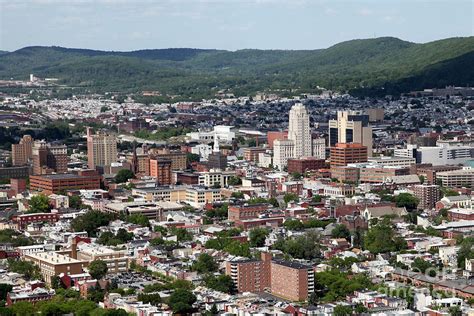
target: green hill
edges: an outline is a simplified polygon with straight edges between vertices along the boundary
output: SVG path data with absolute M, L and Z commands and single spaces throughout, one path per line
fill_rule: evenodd
M 246 95 L 265 90 L 292 90 L 290 94 L 315 91 L 317 86 L 343 91 L 351 91 L 358 94 L 399 93 L 411 90 L 454 84 L 461 85 L 474 84 L 474 37 L 445 39 L 424 44 L 417 44 L 390 37 L 355 40 L 340 43 L 326 49 L 312 50 L 250 50 L 226 51 L 183 48 L 114 52 L 56 47 L 27 47 L 10 53 L 0 54 L 0 79 L 12 78 L 25 79 L 30 72 L 40 77 L 57 77 L 65 84 L 93 91 L 124 91 L 131 92 L 153 89 L 172 95 L 179 95 L 186 100 L 212 96 L 218 91 L 225 89 L 238 95 Z

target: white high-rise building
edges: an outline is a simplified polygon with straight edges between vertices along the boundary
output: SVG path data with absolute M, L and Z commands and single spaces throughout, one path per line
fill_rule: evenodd
M 323 138 L 315 138 L 312 140 L 313 152 L 313 156 L 319 159 L 326 159 L 326 140 Z
M 273 145 L 274 151 L 274 156 L 273 160 L 274 166 L 278 168 L 279 170 L 283 170 L 287 165 L 288 161 L 289 158 L 293 158 L 294 156 L 294 141 L 286 139 L 278 139 L 276 140 L 275 140 Z
M 294 141 L 294 154 L 293 158 L 297 158 L 306 157 L 312 156 L 312 146 L 309 115 L 304 105 L 300 103 L 293 105 L 290 111 L 289 116 L 289 122 L 288 139 Z

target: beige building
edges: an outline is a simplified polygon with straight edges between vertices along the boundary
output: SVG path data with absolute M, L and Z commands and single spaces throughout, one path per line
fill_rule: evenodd
M 288 139 L 293 141 L 294 145 L 293 158 L 299 158 L 312 156 L 312 138 L 310 128 L 310 124 L 309 115 L 304 105 L 300 103 L 296 103 L 291 109 L 289 113 L 289 118 Z
M 32 154 L 33 140 L 31 136 L 29 135 L 24 135 L 23 137 L 18 144 L 12 144 L 11 151 L 12 149 L 12 165 L 15 166 L 20 166 L 28 164 L 29 160 L 33 159 L 32 158 Z
M 274 151 L 273 162 L 274 167 L 277 167 L 280 171 L 286 168 L 288 163 L 288 159 L 294 158 L 294 143 L 292 140 L 284 139 L 276 139 L 273 144 Z
M 88 166 L 90 169 L 94 169 L 98 166 L 108 166 L 117 160 L 117 141 L 115 136 L 108 134 L 104 132 L 100 131 L 93 135 L 90 128 L 87 128 L 87 142 L 88 162 Z
M 372 148 L 373 144 L 372 135 L 372 129 L 369 125 L 369 116 L 359 111 L 337 111 L 337 119 L 333 120 L 329 120 L 329 143 L 331 147 L 335 146 L 338 143 L 359 143 L 368 148 L 368 156 L 372 157 Z
M 96 260 L 100 260 L 104 261 L 107 265 L 108 269 L 107 274 L 114 274 L 128 271 L 129 267 L 129 258 L 126 250 L 115 250 L 107 247 L 83 243 L 78 246 L 77 255 L 77 259 L 80 261 L 85 261 L 90 262 Z
M 41 252 L 37 253 L 31 253 L 24 255 L 24 260 L 29 261 L 33 263 L 40 268 L 40 272 L 44 279 L 47 284 L 51 286 L 51 281 L 53 276 L 58 276 L 62 273 L 70 275 L 71 274 L 79 274 L 83 272 L 83 268 L 87 266 L 89 262 L 85 259 L 84 261 L 76 259 L 54 252 Z
M 216 189 L 203 187 L 194 186 L 196 187 L 189 187 L 186 191 L 186 203 L 187 203 L 194 207 L 201 207 L 208 203 L 218 202 L 222 201 L 222 197 L 220 189 Z

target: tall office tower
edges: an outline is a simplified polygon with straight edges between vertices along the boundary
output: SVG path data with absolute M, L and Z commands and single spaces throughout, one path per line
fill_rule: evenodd
M 312 146 L 310 128 L 309 116 L 307 111 L 304 105 L 300 103 L 294 105 L 291 109 L 289 113 L 289 122 L 288 139 L 294 142 L 294 158 L 298 158 L 312 156 Z
M 372 129 L 369 125 L 369 115 L 364 114 L 360 111 L 337 111 L 337 120 L 329 120 L 329 145 L 332 147 L 339 143 L 358 143 L 367 147 L 368 151 L 368 156 L 372 157 Z
M 87 128 L 87 140 L 88 162 L 88 167 L 91 169 L 96 169 L 96 167 L 107 166 L 116 161 L 117 157 L 117 141 L 115 136 L 106 133 L 101 131 L 92 134 L 90 128 Z
M 66 173 L 68 170 L 67 164 L 68 162 L 67 147 L 64 145 L 55 145 L 49 144 L 44 141 L 36 141 L 32 149 L 33 170 L 33 174 L 38 175 L 45 174 L 49 174 L 54 172 L 59 173 Z
M 313 152 L 312 156 L 313 156 L 319 159 L 326 159 L 326 140 L 323 138 L 313 138 L 312 141 L 312 148 Z
M 273 150 L 274 155 L 273 162 L 274 166 L 278 168 L 280 170 L 284 170 L 288 163 L 288 159 L 293 158 L 294 158 L 294 141 L 286 139 L 278 139 L 274 141 L 273 145 L 274 151 Z
M 29 135 L 24 135 L 23 137 L 18 144 L 12 144 L 12 162 L 13 166 L 20 166 L 25 165 L 29 162 L 28 161 L 32 159 L 32 154 L 33 140 L 31 136 Z

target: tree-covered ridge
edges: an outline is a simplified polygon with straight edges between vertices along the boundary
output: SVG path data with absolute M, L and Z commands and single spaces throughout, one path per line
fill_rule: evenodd
M 394 93 L 449 84 L 474 84 L 474 72 L 465 69 L 471 69 L 474 50 L 474 37 L 451 38 L 423 44 L 416 44 L 389 37 L 355 40 L 340 43 L 326 49 L 312 50 L 258 50 L 250 49 L 234 51 L 204 50 L 183 48 L 152 50 L 142 50 L 130 52 L 112 52 L 56 47 L 27 47 L 17 51 L 0 55 L 0 79 L 26 79 L 29 73 L 42 77 L 58 77 L 62 83 L 95 91 L 120 90 L 134 92 L 144 90 L 158 90 L 165 94 L 178 95 L 191 99 L 197 99 L 213 96 L 218 90 L 227 89 L 238 95 L 246 95 L 265 90 L 292 89 L 297 92 L 315 92 L 317 86 L 344 91 L 353 90 L 364 93 L 373 93 L 375 89 L 389 90 Z M 470 65 L 461 72 L 457 69 Z

